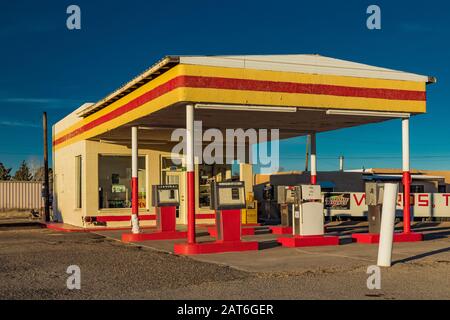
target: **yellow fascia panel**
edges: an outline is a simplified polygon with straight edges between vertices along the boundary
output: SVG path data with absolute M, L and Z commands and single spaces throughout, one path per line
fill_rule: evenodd
M 119 108 L 134 99 L 159 86 L 174 78 L 180 74 L 180 66 L 178 65 L 158 77 L 132 92 L 104 108 L 92 114 L 87 117 L 82 119 L 74 125 L 67 128 L 57 133 L 56 134 L 55 139 L 57 139 L 93 121 Z
M 392 100 L 369 98 L 333 96 L 327 95 L 298 94 L 292 93 L 264 92 L 260 92 L 240 90 L 216 89 L 190 88 L 186 88 L 184 95 L 186 101 L 199 101 L 209 103 L 238 104 L 247 104 L 275 106 L 292 106 L 322 109 L 341 109 L 356 110 L 379 111 L 405 112 L 410 113 L 422 113 L 426 112 L 426 101 Z

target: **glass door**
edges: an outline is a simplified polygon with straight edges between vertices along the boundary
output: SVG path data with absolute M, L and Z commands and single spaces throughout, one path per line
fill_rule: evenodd
M 180 204 L 176 209 L 176 220 L 177 224 L 186 224 L 185 197 L 185 172 L 178 172 L 176 171 L 172 172 L 169 171 L 165 172 L 165 179 L 164 183 L 167 184 L 178 184 L 179 188 L 180 200 Z

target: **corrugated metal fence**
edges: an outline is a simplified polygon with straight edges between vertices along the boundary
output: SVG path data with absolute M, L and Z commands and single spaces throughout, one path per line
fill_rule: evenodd
M 42 182 L 36 181 L 0 181 L 0 211 L 15 210 L 32 210 L 30 209 L 40 210 L 44 205 L 43 200 L 41 196 L 41 192 Z

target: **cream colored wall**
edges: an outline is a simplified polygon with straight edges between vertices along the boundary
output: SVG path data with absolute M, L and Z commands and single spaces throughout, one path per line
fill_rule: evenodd
M 54 210 L 54 216 L 58 221 L 78 226 L 82 226 L 82 218 L 85 214 L 86 187 L 87 183 L 82 183 L 82 204 L 84 208 L 80 209 L 76 208 L 76 201 L 77 197 L 76 190 L 76 156 L 82 156 L 82 174 L 83 178 L 86 177 L 86 144 L 84 140 L 66 147 L 57 151 L 53 160 L 54 180 L 54 193 L 53 198 L 54 202 L 53 206 Z
M 86 227 L 83 221 L 83 217 L 88 216 L 102 216 L 100 215 L 117 216 L 126 215 L 130 213 L 130 209 L 126 208 L 122 209 L 98 209 L 98 154 L 123 155 L 131 155 L 131 150 L 126 147 L 122 146 L 91 141 L 82 141 L 55 151 L 54 162 L 55 183 L 54 194 L 56 213 L 58 221 L 81 227 Z M 159 157 L 160 153 L 156 151 L 140 149 L 139 156 L 146 156 L 146 169 L 147 209 L 140 209 L 140 214 L 150 214 L 154 213 L 154 209 L 151 205 L 151 184 L 159 184 L 160 161 Z M 82 209 L 76 209 L 76 157 L 81 155 L 83 164 L 82 169 Z M 128 226 L 129 222 L 125 221 L 123 222 L 108 222 L 108 226 L 118 227 L 121 226 Z M 142 221 L 142 225 L 153 225 L 155 221 Z
M 252 164 L 242 163 L 240 163 L 240 181 L 244 181 L 246 194 L 249 192 L 253 192 L 253 171 Z

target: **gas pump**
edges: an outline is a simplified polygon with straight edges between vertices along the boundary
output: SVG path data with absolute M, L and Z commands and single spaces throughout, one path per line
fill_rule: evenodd
M 179 192 L 178 185 L 174 184 L 169 184 L 165 185 L 152 185 L 152 204 L 155 208 L 156 214 L 156 231 L 151 233 L 127 234 L 122 234 L 122 241 L 127 242 L 133 242 L 147 240 L 155 240 L 174 239 L 187 238 L 187 232 L 177 231 L 176 228 L 176 207 L 179 206 Z
M 324 233 L 323 201 L 322 200 L 321 189 L 319 185 L 303 185 L 295 187 L 294 193 L 293 218 L 293 234 L 302 236 L 319 235 L 323 235 Z
M 359 243 L 372 244 L 378 243 L 380 238 L 380 230 L 381 226 L 384 188 L 384 184 L 377 182 L 367 182 L 365 185 L 365 202 L 368 208 L 368 225 L 369 233 L 358 233 L 352 234 L 352 239 Z M 422 234 L 413 232 L 409 233 L 399 232 L 395 232 L 393 236 L 393 242 L 401 242 L 420 241 L 423 239 Z
M 212 185 L 211 209 L 216 210 L 216 232 L 218 241 L 241 241 L 241 209 L 245 209 L 246 205 L 245 198 L 244 182 L 213 182 Z
M 178 185 L 152 185 L 152 206 L 155 207 L 156 212 L 157 232 L 172 232 L 176 231 L 176 207 L 179 206 L 179 194 Z
M 368 208 L 368 224 L 369 232 L 367 233 L 353 234 L 352 237 L 354 239 L 359 243 L 378 243 L 381 224 L 381 217 L 383 201 L 384 187 L 384 183 L 372 182 L 366 182 L 365 187 L 365 202 Z
M 339 237 L 335 236 L 325 236 L 324 227 L 324 217 L 323 210 L 324 208 L 320 185 L 300 185 L 294 187 L 290 190 L 289 195 L 286 199 L 293 202 L 292 207 L 292 225 L 293 223 L 292 237 L 282 237 L 278 238 L 278 242 L 285 246 L 291 247 L 312 246 L 335 245 L 339 245 Z
M 215 210 L 216 218 L 215 231 L 216 241 L 191 244 L 187 245 L 183 244 L 175 244 L 174 251 L 178 254 L 193 254 L 214 253 L 234 251 L 239 251 L 258 250 L 258 242 L 254 241 L 241 241 L 241 210 L 246 207 L 244 182 L 240 181 L 232 181 L 228 182 L 212 182 L 211 187 L 211 209 Z
M 241 211 L 242 216 L 241 225 L 241 235 L 255 235 L 255 230 L 258 226 L 257 219 L 257 201 L 253 197 L 253 193 L 247 193 L 246 201 L 245 202 L 245 207 Z M 209 235 L 217 238 L 217 230 L 216 226 L 212 226 L 207 228 Z
M 368 215 L 369 233 L 373 233 L 378 234 L 380 233 L 381 221 L 381 216 L 383 200 L 384 188 L 384 184 L 380 183 L 370 182 L 365 184 L 365 193 L 366 197 L 365 201 L 368 208 Z
M 270 226 L 269 228 L 273 234 L 292 234 L 292 214 L 290 214 L 292 206 L 295 202 L 295 186 L 277 186 L 277 204 L 279 205 L 281 222 L 281 226 Z

